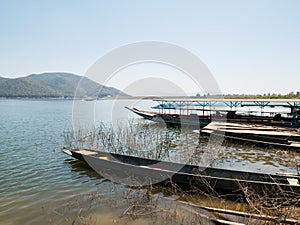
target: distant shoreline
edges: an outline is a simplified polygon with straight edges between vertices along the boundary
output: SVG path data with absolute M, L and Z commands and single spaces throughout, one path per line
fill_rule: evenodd
M 81 100 L 85 101 L 106 100 L 116 100 L 114 99 L 123 100 L 132 100 L 137 99 L 150 100 L 162 98 L 163 99 L 189 99 L 187 98 L 194 99 L 227 99 L 245 99 L 245 100 L 249 99 L 253 100 L 254 99 L 262 99 L 260 100 L 267 99 L 265 100 L 274 99 L 272 100 L 281 99 L 300 99 L 300 96 L 296 95 L 283 95 L 273 96 L 251 95 L 223 95 L 225 96 L 219 95 L 211 95 L 209 96 L 116 96 L 103 98 L 89 97 L 82 97 L 78 98 L 68 97 L 0 97 L 0 100 Z

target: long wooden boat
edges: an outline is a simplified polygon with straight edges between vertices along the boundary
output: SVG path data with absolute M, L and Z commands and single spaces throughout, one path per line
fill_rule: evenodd
M 213 111 L 216 115 L 222 113 L 229 122 L 242 122 L 255 123 L 273 126 L 299 128 L 300 126 L 300 99 L 224 99 L 220 96 L 215 98 L 191 98 L 193 97 L 185 98 L 157 98 L 152 100 L 158 103 L 160 111 L 167 111 L 169 106 L 178 110 L 189 112 L 194 111 L 201 111 L 199 112 L 211 111 L 210 115 L 213 116 Z M 215 121 L 221 119 L 218 115 L 214 120 Z
M 124 107 L 145 119 L 157 122 L 164 122 L 169 125 L 182 125 L 197 126 L 201 128 L 207 125 L 213 121 L 239 123 L 244 123 L 261 124 L 269 126 L 285 127 L 292 128 L 300 128 L 300 123 L 293 123 L 292 118 L 287 118 L 279 116 L 270 117 L 266 116 L 241 115 L 233 111 L 229 111 L 222 116 L 209 115 L 205 115 L 189 114 L 190 115 L 171 113 L 165 113 L 153 112 L 141 110 L 134 108 Z
M 63 149 L 63 152 L 77 159 L 87 162 L 95 171 L 117 183 L 123 183 L 129 186 L 146 186 L 158 183 L 163 185 L 173 183 L 184 189 L 200 190 L 201 192 L 218 194 L 218 196 L 233 197 L 244 197 L 245 190 L 253 192 L 255 194 L 278 197 L 281 196 L 297 199 L 300 195 L 300 176 L 297 174 L 270 174 L 251 172 L 214 168 L 208 168 L 164 161 L 154 160 L 124 155 L 86 149 Z
M 145 119 L 149 120 L 153 120 L 155 116 L 156 117 L 158 114 L 158 113 L 146 111 L 137 109 L 138 108 L 134 108 L 124 107 L 127 109 L 140 116 L 144 118 Z
M 229 123 L 213 122 L 208 125 L 199 131 L 194 131 L 202 134 L 218 136 L 234 142 L 244 143 L 250 143 L 256 146 L 280 148 L 279 149 L 300 151 L 300 134 L 296 132 L 289 130 L 281 128 L 268 126 L 239 123 Z
M 281 114 L 277 114 L 274 116 L 269 116 L 249 115 L 244 115 L 236 113 L 236 111 L 228 111 L 226 115 L 226 121 L 229 122 L 248 123 L 256 124 L 260 124 L 268 126 L 273 126 L 291 128 L 298 128 L 300 127 L 300 123 L 298 121 L 294 121 L 294 119 L 290 117 L 282 117 Z M 218 121 L 218 118 L 216 118 L 215 121 Z
M 167 125 L 188 126 L 196 126 L 201 128 L 205 126 L 211 122 L 210 116 L 201 116 L 194 114 L 187 115 L 179 114 L 175 114 L 159 113 L 146 111 L 137 109 L 138 108 L 132 108 L 124 107 L 136 114 L 144 118 L 145 119 L 150 120 L 156 122 L 163 122 L 167 124 Z

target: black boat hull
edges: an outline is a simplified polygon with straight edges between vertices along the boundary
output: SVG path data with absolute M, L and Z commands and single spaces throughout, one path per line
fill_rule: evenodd
M 128 186 L 147 186 L 157 184 L 174 184 L 183 189 L 196 190 L 219 196 L 236 197 L 243 197 L 246 191 L 250 191 L 256 194 L 266 196 L 283 196 L 291 198 L 299 197 L 300 191 L 300 177 L 297 175 L 281 175 L 257 173 L 222 169 L 212 168 L 204 168 L 196 166 L 146 159 L 136 157 L 89 150 L 64 150 L 64 152 L 75 158 L 86 162 L 97 172 L 114 182 L 122 183 Z

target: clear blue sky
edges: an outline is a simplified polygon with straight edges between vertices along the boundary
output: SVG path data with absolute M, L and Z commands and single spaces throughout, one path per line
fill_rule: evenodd
M 91 64 L 104 54 L 117 47 L 129 43 L 147 40 L 155 40 L 174 43 L 195 53 L 210 69 L 224 93 L 286 93 L 292 91 L 300 91 L 300 0 L 244 0 L 176 1 L 156 0 L 146 1 L 54 0 L 0 0 L 0 76 L 9 77 L 25 76 L 32 73 L 39 73 L 49 71 L 63 71 L 84 74 Z

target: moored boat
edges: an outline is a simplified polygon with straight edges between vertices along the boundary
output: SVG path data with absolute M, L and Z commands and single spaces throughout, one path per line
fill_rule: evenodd
M 96 171 L 107 178 L 118 183 L 123 183 L 129 186 L 147 186 L 155 184 L 168 184 L 173 183 L 184 189 L 196 189 L 211 194 L 212 192 L 222 196 L 233 198 L 242 198 L 245 194 L 245 190 L 250 190 L 256 194 L 266 196 L 283 196 L 286 198 L 299 198 L 300 194 L 300 178 L 299 174 L 271 174 L 251 172 L 205 167 L 148 159 L 131 156 L 86 149 L 63 149 L 63 152 L 75 158 L 86 162 Z
M 124 107 L 127 109 L 140 116 L 144 118 L 145 119 L 149 120 L 153 120 L 156 115 L 157 117 L 157 113 L 153 112 L 146 111 L 137 109 L 138 108 L 134 108 Z
M 185 99 L 181 98 L 177 99 L 170 98 L 168 99 L 153 99 L 160 104 L 151 108 L 158 110 L 158 112 L 153 112 L 141 110 L 134 108 L 125 107 L 145 119 L 148 119 L 154 121 L 162 121 L 168 124 L 181 125 L 198 125 L 201 127 L 205 126 L 212 121 L 221 121 L 244 123 L 261 124 L 271 126 L 294 128 L 299 128 L 300 126 L 299 118 L 300 112 L 300 99 L 193 99 L 195 98 Z
M 153 112 L 147 111 L 136 109 L 138 108 L 132 108 L 124 107 L 136 114 L 144 118 L 145 119 L 150 120 L 156 122 L 163 122 L 167 124 L 167 125 L 184 126 L 191 126 L 200 128 L 205 126 L 211 122 L 210 116 L 200 116 L 196 114 L 182 115 L 184 114 L 172 114 Z
M 281 148 L 279 149 L 300 151 L 300 134 L 290 129 L 278 128 L 279 127 L 260 125 L 255 125 L 248 123 L 231 123 L 217 122 L 213 122 L 208 125 L 200 130 L 195 131 L 195 132 L 208 135 L 218 136 L 226 139 L 230 141 L 237 142 L 245 144 L 249 143 L 256 146 L 268 147 Z

